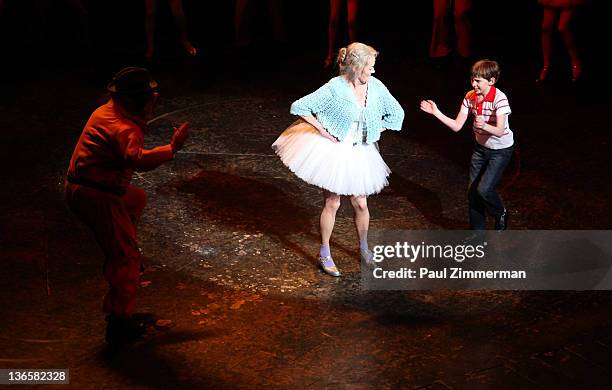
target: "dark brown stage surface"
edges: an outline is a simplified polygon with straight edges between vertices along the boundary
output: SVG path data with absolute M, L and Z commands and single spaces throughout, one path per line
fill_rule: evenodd
M 315 45 L 257 46 L 249 51 L 203 44 L 203 56 L 190 61 L 169 49 L 149 66 L 160 84 L 162 97 L 147 143 L 153 146 L 169 140 L 171 127 L 185 120 L 191 121 L 191 138 L 175 161 L 152 172 L 137 175 L 133 182 L 147 191 L 150 200 L 140 225 L 140 242 L 147 265 L 139 292 L 139 311 L 152 311 L 176 325 L 168 331 L 155 333 L 127 348 L 111 354 L 105 349 L 100 299 L 106 287 L 101 275 L 102 255 L 88 230 L 71 215 L 63 201 L 63 177 L 73 147 L 90 112 L 103 100 L 104 85 L 118 67 L 138 62 L 136 52 L 120 49 L 63 60 L 26 54 L 4 70 L 0 109 L 3 178 L 0 196 L 0 368 L 70 368 L 71 385 L 80 388 L 329 388 L 609 388 L 612 374 L 611 293 L 604 291 L 563 292 L 541 291 L 410 291 L 372 292 L 362 290 L 350 203 L 344 198 L 332 240 L 332 249 L 343 276 L 337 280 L 322 273 L 316 265 L 318 216 L 322 202 L 320 191 L 291 175 L 269 148 L 280 132 L 294 120 L 288 112 L 292 101 L 323 84 L 331 74 L 321 68 L 323 50 Z M 493 54 L 504 70 L 499 86 L 509 97 L 513 111 L 510 119 L 519 147 L 500 190 L 512 214 L 511 229 L 610 229 L 612 220 L 610 166 L 609 96 L 593 75 L 572 86 L 559 73 L 550 85 L 536 87 L 537 51 L 520 54 L 520 44 L 503 51 L 497 47 Z M 417 49 L 405 52 L 387 43 L 377 65 L 377 72 L 407 112 L 402 133 L 384 133 L 380 151 L 393 172 L 389 188 L 369 199 L 372 229 L 466 229 L 467 221 L 466 182 L 472 139 L 467 129 L 456 135 L 417 109 L 421 98 L 434 98 L 444 112 L 454 115 L 469 84 L 464 64 L 431 65 Z M 593 73 L 598 69 L 595 54 L 588 58 Z

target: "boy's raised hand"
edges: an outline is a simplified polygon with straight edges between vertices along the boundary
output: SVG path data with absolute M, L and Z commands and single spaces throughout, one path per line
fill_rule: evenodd
M 430 100 L 422 100 L 420 104 L 420 109 L 425 112 L 430 114 L 434 114 L 437 110 L 437 106 L 434 101 Z

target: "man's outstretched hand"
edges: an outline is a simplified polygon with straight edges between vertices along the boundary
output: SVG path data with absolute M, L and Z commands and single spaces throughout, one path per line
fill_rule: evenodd
M 175 153 L 182 148 L 188 136 L 189 123 L 184 121 L 178 128 L 174 128 L 174 133 L 172 137 L 171 144 L 172 149 L 173 153 Z

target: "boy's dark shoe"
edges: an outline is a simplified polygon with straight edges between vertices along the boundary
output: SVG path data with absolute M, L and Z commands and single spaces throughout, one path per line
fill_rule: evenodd
M 152 325 L 154 319 L 152 315 L 147 313 L 138 313 L 130 318 L 122 318 L 111 314 L 106 317 L 107 324 L 105 337 L 107 344 L 112 345 L 124 344 L 138 339 L 146 333 L 147 326 Z
M 495 230 L 506 230 L 508 226 L 509 213 L 505 208 L 504 210 L 495 220 Z
M 474 246 L 483 245 L 483 242 L 486 241 L 486 230 L 472 230 L 468 235 L 461 240 L 461 244 L 464 245 L 469 245 Z

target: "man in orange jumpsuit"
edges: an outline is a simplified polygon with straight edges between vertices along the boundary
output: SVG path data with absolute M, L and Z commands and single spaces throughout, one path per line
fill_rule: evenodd
M 86 124 L 73 153 L 67 174 L 66 187 L 66 199 L 70 208 L 92 231 L 105 256 L 104 276 L 110 287 L 103 300 L 103 309 L 107 314 L 106 341 L 110 343 L 127 341 L 144 334 L 146 324 L 131 317 L 134 312 L 141 262 L 141 258 L 136 238 L 136 225 L 146 204 L 146 195 L 144 191 L 130 184 L 134 170 L 151 170 L 173 159 L 174 154 L 183 146 L 188 134 L 188 122 L 176 128 L 169 144 L 146 150 L 143 145 L 148 120 L 152 117 L 153 107 L 158 95 L 156 91 L 157 84 L 146 69 L 130 67 L 119 71 L 108 86 L 112 98 L 108 102 L 95 110 Z

